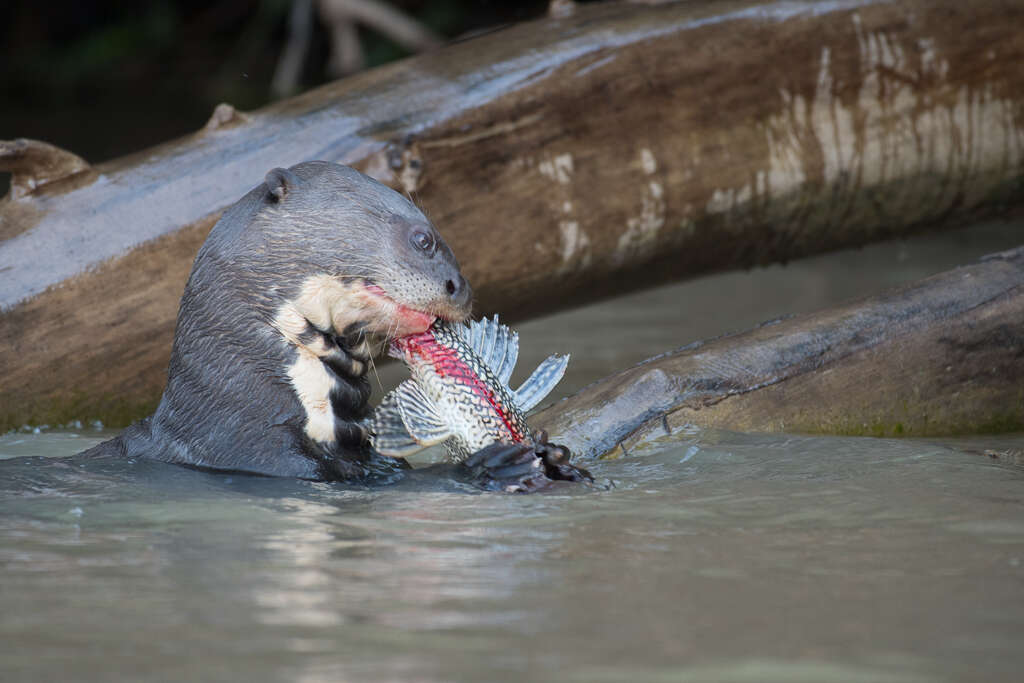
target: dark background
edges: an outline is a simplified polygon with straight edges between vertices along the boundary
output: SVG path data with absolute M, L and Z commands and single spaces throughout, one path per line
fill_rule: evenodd
M 74 152 L 94 164 L 201 128 L 218 102 L 228 102 L 245 111 L 271 102 L 270 82 L 287 37 L 290 0 L 220 0 L 209 2 L 190 0 L 53 0 L 47 1 L 7 0 L 0 23 L 0 139 L 27 137 L 47 141 Z M 398 0 L 392 3 L 451 41 L 545 13 L 547 1 L 503 2 L 492 0 Z M 317 16 L 310 47 L 302 72 L 300 92 L 333 79 L 328 73 L 329 35 Z M 408 52 L 380 34 L 361 26 L 360 36 L 368 68 L 406 56 Z M 6 191 L 7 174 L 0 174 L 0 192 Z

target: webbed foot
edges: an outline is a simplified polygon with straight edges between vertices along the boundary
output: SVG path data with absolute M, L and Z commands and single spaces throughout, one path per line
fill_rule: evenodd
M 593 477 L 586 470 L 569 464 L 570 453 L 567 447 L 549 443 L 545 432 L 537 432 L 534 445 L 496 443 L 488 446 L 470 456 L 462 465 L 470 472 L 471 483 L 484 490 L 523 493 L 531 493 L 548 487 L 555 481 L 569 481 L 574 482 L 593 481 Z
M 525 444 L 516 444 L 494 443 L 473 454 L 463 462 L 463 467 L 469 470 L 471 484 L 484 490 L 528 493 L 544 489 L 551 481 L 546 475 L 542 460 L 538 457 L 532 446 Z
M 570 464 L 571 451 L 566 446 L 548 442 L 547 431 L 541 430 L 534 435 L 535 446 L 534 451 L 543 463 L 546 475 L 550 480 L 561 481 L 581 482 L 585 481 L 593 482 L 594 478 L 587 470 Z

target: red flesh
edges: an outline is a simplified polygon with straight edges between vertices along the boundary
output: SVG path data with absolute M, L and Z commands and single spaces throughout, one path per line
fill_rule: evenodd
M 420 356 L 433 364 L 435 372 L 442 377 L 450 377 L 471 389 L 474 394 L 491 405 L 506 427 L 514 442 L 519 443 L 524 441 L 525 435 L 516 430 L 498 402 L 494 393 L 458 355 L 456 351 L 437 342 L 432 332 L 429 330 L 421 334 L 403 337 L 395 342 L 403 351 L 413 357 Z
M 410 332 L 426 331 L 433 323 L 437 316 L 403 305 L 392 298 L 377 284 L 367 283 L 364 288 L 368 292 L 375 296 L 382 298 L 394 304 L 397 308 L 395 318 L 402 327 L 400 329 Z

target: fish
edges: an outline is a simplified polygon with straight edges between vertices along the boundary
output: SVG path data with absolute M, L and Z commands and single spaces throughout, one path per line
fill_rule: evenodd
M 451 462 L 462 462 L 470 455 L 493 443 L 535 444 L 524 415 L 548 395 L 563 377 L 569 360 L 569 354 L 548 356 L 516 390 L 511 389 L 509 382 L 518 357 L 518 334 L 499 322 L 497 314 L 491 321 L 486 318 L 467 324 L 438 320 L 424 333 L 397 338 L 389 346 L 389 355 L 402 359 L 412 375 L 384 398 L 366 423 L 372 444 L 380 454 L 405 457 L 435 444 L 444 444 Z

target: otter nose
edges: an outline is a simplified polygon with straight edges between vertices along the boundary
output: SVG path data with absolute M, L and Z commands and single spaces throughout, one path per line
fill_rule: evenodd
M 470 302 L 472 296 L 472 292 L 468 283 L 460 273 L 453 278 L 446 280 L 446 290 L 453 304 L 460 308 L 466 308 Z

